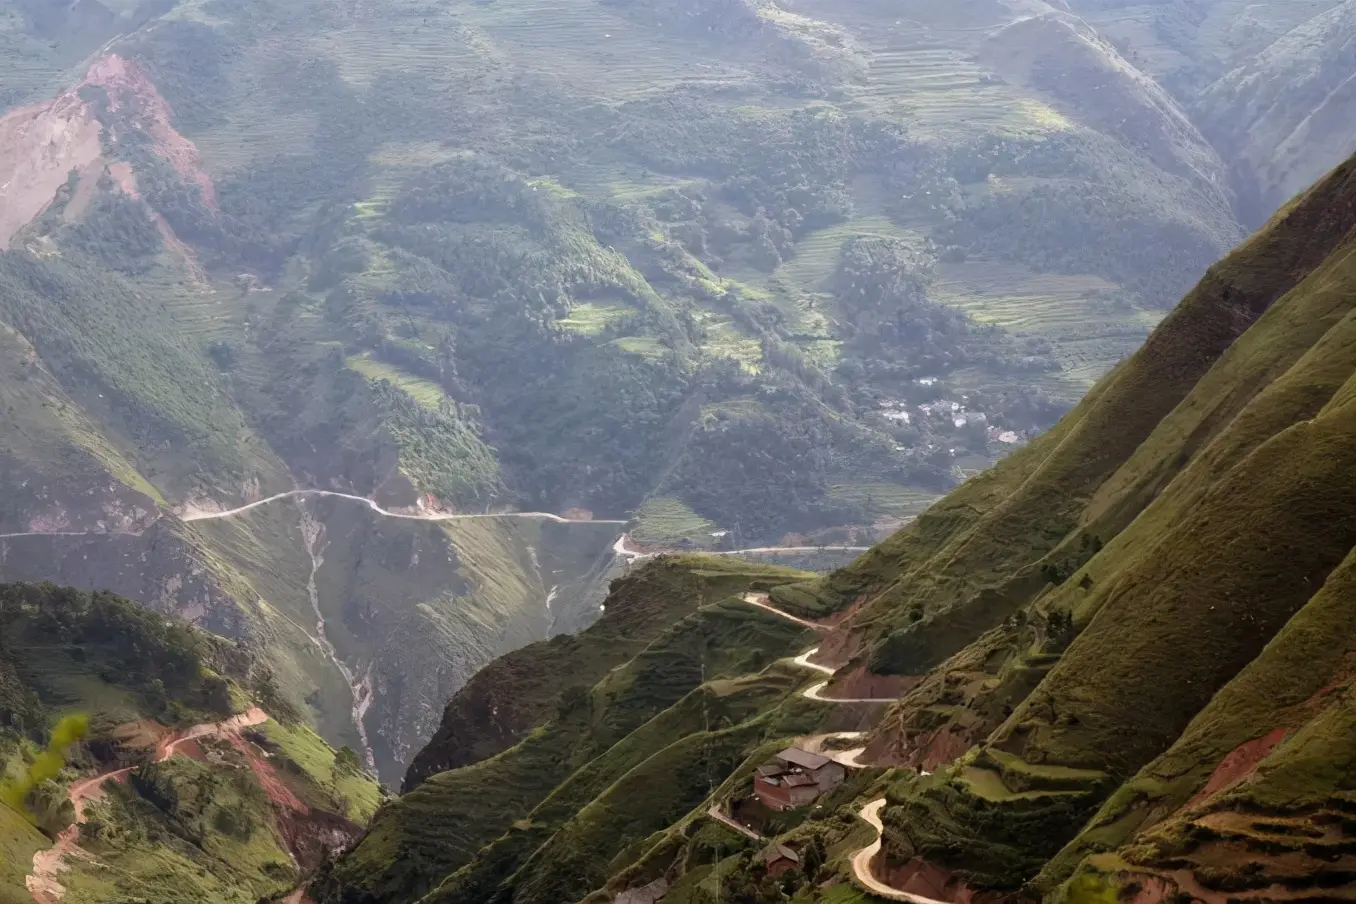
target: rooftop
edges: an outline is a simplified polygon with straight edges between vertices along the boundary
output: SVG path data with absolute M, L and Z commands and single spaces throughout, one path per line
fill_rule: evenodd
M 817 770 L 828 764 L 830 760 L 826 757 L 805 751 L 791 746 L 776 755 L 776 760 L 795 765 L 808 770 Z
M 778 843 L 770 846 L 763 851 L 760 856 L 764 863 L 769 864 L 782 859 L 788 859 L 794 862 L 799 862 L 799 856 L 794 850 L 783 844 Z

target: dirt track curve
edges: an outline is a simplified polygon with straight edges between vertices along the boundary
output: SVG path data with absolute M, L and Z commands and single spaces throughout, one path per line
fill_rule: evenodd
M 899 891 L 877 880 L 871 872 L 871 861 L 881 849 L 883 826 L 879 814 L 887 802 L 885 798 L 880 798 L 865 805 L 859 812 L 859 817 L 873 827 L 877 834 L 876 841 L 855 853 L 852 858 L 852 867 L 855 879 L 871 893 L 888 900 L 905 901 L 915 904 L 948 904 L 950 903 L 911 893 Z
M 73 782 L 67 791 L 74 810 L 74 822 L 59 833 L 53 847 L 34 853 L 31 873 L 26 878 L 26 887 L 37 904 L 59 904 L 65 892 L 58 878 L 68 857 L 87 856 L 78 848 L 79 828 L 86 820 L 86 804 L 101 798 L 107 782 L 119 779 L 133 771 L 134 767 L 126 767 Z M 162 762 L 174 756 L 183 743 L 209 737 L 222 737 L 265 722 L 270 718 L 262 709 L 255 707 L 246 712 L 219 722 L 196 725 L 182 732 L 169 735 L 157 745 L 154 762 Z
M 876 830 L 877 837 L 871 844 L 855 853 L 851 861 L 853 873 L 859 884 L 873 894 L 889 900 L 910 902 L 910 904 L 946 904 L 950 903 L 898 890 L 878 880 L 871 872 L 871 862 L 881 849 L 883 826 L 879 814 L 886 804 L 886 799 L 881 798 L 865 805 L 859 812 L 859 816 Z M 824 741 L 835 738 L 852 739 L 863 737 L 861 732 L 840 732 L 814 737 L 808 745 L 836 762 L 851 768 L 864 768 L 869 765 L 858 761 L 866 748 L 861 748 L 832 752 L 819 751 Z M 809 699 L 827 703 L 894 703 L 896 698 L 825 698 L 821 693 L 829 681 L 821 681 L 803 691 L 802 695 Z M 817 625 L 783 612 L 768 604 L 765 595 L 749 593 L 742 596 L 744 602 L 770 612 L 802 626 L 825 631 L 824 625 Z M 836 670 L 810 661 L 820 648 L 815 647 L 796 657 L 793 662 L 800 667 L 822 674 L 832 675 Z M 713 806 L 708 812 L 710 816 L 746 835 L 750 831 L 740 827 Z

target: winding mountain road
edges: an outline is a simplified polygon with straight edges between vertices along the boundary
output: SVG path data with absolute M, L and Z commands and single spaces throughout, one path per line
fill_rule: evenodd
M 232 517 L 280 500 L 310 496 L 346 499 L 364 504 L 378 515 L 397 519 L 430 521 L 480 520 L 494 518 L 508 518 L 541 519 L 563 524 L 626 524 L 623 520 L 591 519 L 570 519 L 552 513 L 538 512 L 470 513 L 437 513 L 433 512 L 405 513 L 393 512 L 383 508 L 370 498 L 341 492 L 310 489 L 299 489 L 281 493 L 228 510 L 215 511 L 186 508 L 180 515 L 181 520 L 188 522 L 212 520 Z
M 769 604 L 767 594 L 759 593 L 745 593 L 740 598 L 743 602 L 810 630 L 824 632 L 829 630 L 828 626 L 812 622 L 787 613 Z M 860 704 L 893 703 L 897 698 L 839 698 L 823 696 L 822 692 L 829 682 L 826 680 L 815 684 L 802 691 L 802 696 L 808 699 L 826 703 Z M 819 647 L 813 647 L 791 660 L 797 666 L 831 677 L 836 673 L 836 669 L 809 661 L 819 652 Z
M 104 787 L 109 781 L 118 780 L 132 772 L 137 767 L 126 767 L 75 781 L 68 787 L 68 797 L 74 809 L 74 822 L 59 833 L 53 847 L 34 853 L 30 874 L 26 878 L 25 883 L 36 904 L 59 904 L 65 892 L 58 878 L 68 857 L 83 855 L 78 846 L 80 826 L 87 821 L 86 805 L 102 797 Z M 261 724 L 269 719 L 268 713 L 257 707 L 220 722 L 196 725 L 183 732 L 171 734 L 157 743 L 154 763 L 164 762 L 174 756 L 181 744 L 208 737 L 219 737 Z
M 856 881 L 872 894 L 891 901 L 903 901 L 912 904 L 951 904 L 946 902 L 907 892 L 900 891 L 878 880 L 871 871 L 871 863 L 882 847 L 883 824 L 879 813 L 888 803 L 884 797 L 864 805 L 858 816 L 876 830 L 876 838 L 872 843 L 852 855 L 851 866 Z M 858 759 L 866 752 L 864 747 L 840 751 L 823 751 L 823 744 L 832 739 L 855 740 L 865 736 L 864 732 L 837 732 L 808 738 L 804 745 L 807 750 L 825 756 L 849 768 L 865 768 L 869 766 Z M 877 703 L 894 703 L 896 698 L 833 698 L 821 696 L 829 681 L 820 681 L 801 692 L 804 697 L 820 702 L 846 704 Z M 783 612 L 770 605 L 765 594 L 746 593 L 739 598 L 746 603 L 804 627 L 823 631 L 825 627 Z M 832 676 L 836 670 L 810 661 L 819 650 L 817 646 L 794 658 L 792 662 L 799 667 L 821 674 Z M 740 825 L 713 805 L 706 811 L 710 817 L 755 840 L 762 840 L 761 836 Z
M 821 632 L 827 631 L 828 627 L 795 616 L 785 612 L 769 604 L 767 594 L 751 593 L 744 593 L 741 598 L 747 604 L 763 610 L 810 630 Z M 805 665 L 812 668 L 822 669 L 825 667 L 812 665 L 808 663 L 802 663 L 797 660 L 797 665 Z M 827 673 L 832 674 L 833 670 L 829 669 Z
M 859 817 L 875 829 L 877 836 L 874 842 L 854 854 L 851 861 L 854 876 L 858 882 L 872 894 L 890 900 L 911 902 L 911 904 L 948 904 L 950 903 L 911 893 L 900 891 L 878 880 L 871 872 L 871 861 L 881 849 L 882 843 L 883 824 L 879 814 L 887 802 L 885 798 L 880 798 L 865 805 L 859 812 Z
M 860 553 L 868 551 L 871 547 L 839 546 L 788 546 L 786 547 L 762 547 L 731 550 L 692 550 L 693 553 L 723 556 L 756 555 L 799 555 L 826 552 Z M 644 552 L 627 548 L 628 535 L 624 534 L 613 544 L 613 553 L 631 563 L 649 559 L 668 552 Z
M 830 676 L 836 673 L 836 669 L 811 662 L 810 659 L 820 651 L 818 646 L 806 651 L 793 659 L 793 663 L 798 666 L 806 669 L 811 670 Z

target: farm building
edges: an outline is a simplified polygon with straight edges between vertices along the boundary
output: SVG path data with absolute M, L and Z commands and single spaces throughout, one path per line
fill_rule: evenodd
M 776 877 L 798 867 L 800 863 L 800 857 L 795 851 L 786 845 L 778 843 L 772 845 L 763 851 L 760 856 L 770 876 Z
M 825 757 L 793 747 L 782 751 L 772 760 L 757 768 L 754 778 L 754 795 L 764 804 L 774 809 L 785 810 L 807 805 L 824 793 L 842 783 L 845 777 L 845 767 Z

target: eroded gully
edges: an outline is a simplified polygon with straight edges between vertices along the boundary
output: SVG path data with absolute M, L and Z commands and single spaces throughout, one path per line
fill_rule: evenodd
M 364 720 L 372 701 L 371 669 L 360 679 L 338 654 L 327 635 L 325 618 L 319 602 L 317 575 L 324 561 L 323 553 L 326 546 L 324 525 L 299 504 L 302 534 L 311 562 L 307 586 L 308 597 L 316 619 L 316 634 L 313 639 L 343 677 L 349 688 L 352 699 L 351 716 L 361 747 L 361 754 L 370 773 L 376 774 L 375 756 L 369 742 Z

